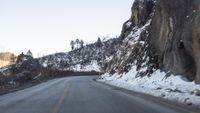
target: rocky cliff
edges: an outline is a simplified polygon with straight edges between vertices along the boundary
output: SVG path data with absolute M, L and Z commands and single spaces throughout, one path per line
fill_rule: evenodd
M 156 9 L 154 17 L 152 18 L 152 22 L 149 39 L 150 37 L 150 41 L 151 47 L 155 49 L 154 51 L 156 51 L 158 60 L 159 68 L 161 68 L 166 71 L 170 71 L 175 74 L 185 75 L 188 79 L 193 80 L 195 79 L 199 84 L 200 80 L 200 61 L 199 63 L 200 56 L 199 52 L 200 48 L 200 41 L 199 43 L 200 37 L 200 11 L 200 1 L 198 0 L 175 0 L 177 1 L 169 0 L 158 0 L 156 4 Z
M 193 81 L 194 80 L 198 83 L 200 83 L 200 19 L 200 0 L 135 0 L 135 1 L 132 7 L 132 14 L 130 19 L 124 23 L 120 39 L 120 46 L 109 64 L 106 68 L 105 72 L 114 73 L 121 73 L 128 72 L 132 66 L 137 66 L 137 76 L 150 76 L 154 71 L 159 69 L 165 72 L 168 77 L 171 74 L 182 75 L 189 80 Z

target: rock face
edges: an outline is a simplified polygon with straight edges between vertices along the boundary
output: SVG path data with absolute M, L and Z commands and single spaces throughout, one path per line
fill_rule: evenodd
M 133 65 L 137 65 L 138 71 L 138 74 L 142 74 L 139 71 L 143 66 L 142 64 L 147 62 L 147 55 L 146 55 L 149 50 L 148 47 L 149 47 L 149 43 L 148 35 L 149 37 L 149 32 L 148 30 L 150 25 L 153 12 L 155 6 L 155 2 L 151 0 L 136 0 L 133 5 L 132 8 L 132 15 L 130 19 L 124 23 L 121 34 L 120 39 L 120 45 L 118 49 L 118 50 L 109 64 L 106 68 L 105 72 L 109 72 L 110 74 L 117 73 L 122 74 L 120 73 L 128 72 L 132 66 Z M 149 64 L 149 68 L 152 67 Z M 144 73 L 148 73 L 146 72 L 141 72 Z
M 153 48 L 156 53 L 156 56 L 158 60 L 159 68 L 160 68 L 166 71 L 170 71 L 175 74 L 184 75 L 190 80 L 196 80 L 196 82 L 200 83 L 200 27 L 200 1 L 198 0 L 157 0 L 156 3 L 156 10 L 152 20 L 149 39 L 150 37 L 150 44 L 151 48 Z
M 17 59 L 17 63 L 16 64 L 11 66 L 9 70 L 11 74 L 13 81 L 22 83 L 26 83 L 25 82 L 33 80 L 33 78 L 41 73 L 41 65 L 40 65 L 38 60 L 33 58 L 33 57 L 26 55 L 20 54 L 22 55 L 19 55 Z
M 152 75 L 151 74 L 155 69 L 160 69 L 168 73 L 172 73 L 176 75 L 181 75 L 185 76 L 189 80 L 194 80 L 198 83 L 200 83 L 200 0 L 135 0 L 132 9 L 132 16 L 128 21 L 124 23 L 120 39 L 120 47 L 115 56 L 107 67 L 105 71 L 112 73 L 123 73 L 129 71 L 132 65 L 136 65 L 138 72 L 138 76 Z

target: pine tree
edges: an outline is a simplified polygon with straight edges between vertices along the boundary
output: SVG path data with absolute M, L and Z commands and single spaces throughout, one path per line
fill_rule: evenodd
M 83 40 L 80 41 L 81 48 L 83 48 L 84 44 Z
M 33 55 L 31 51 L 29 49 L 26 55 L 33 57 Z
M 99 47 L 99 49 L 102 45 L 101 39 L 99 38 L 98 37 L 97 43 L 97 47 Z
M 17 63 L 22 62 L 22 58 L 24 57 L 24 53 L 22 52 L 21 54 L 17 56 L 17 62 L 16 60 Z

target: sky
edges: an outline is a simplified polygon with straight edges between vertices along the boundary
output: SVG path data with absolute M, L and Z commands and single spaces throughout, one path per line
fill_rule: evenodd
M 22 52 L 26 53 L 30 49 L 33 53 L 35 57 L 50 54 L 57 52 L 66 52 L 71 49 L 70 45 L 70 41 L 78 38 L 83 40 L 85 43 L 90 43 L 96 41 L 98 37 L 108 36 L 113 37 L 120 35 L 123 23 L 130 18 L 131 12 L 131 7 L 134 0 L 0 0 L 0 52 L 10 51 L 16 54 L 20 54 Z

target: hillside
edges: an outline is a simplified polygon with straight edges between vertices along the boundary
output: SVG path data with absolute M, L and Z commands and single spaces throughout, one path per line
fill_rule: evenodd
M 130 19 L 124 23 L 122 31 L 120 38 L 120 45 L 112 60 L 110 62 L 106 67 L 106 74 L 102 75 L 102 81 L 106 82 L 110 84 L 136 91 L 145 93 L 171 100 L 178 102 L 185 103 L 189 105 L 195 105 L 200 107 L 199 97 L 200 91 L 200 85 L 194 83 L 200 83 L 200 75 L 199 71 L 200 69 L 199 64 L 200 64 L 199 60 L 200 54 L 199 55 L 200 46 L 199 42 L 200 30 L 200 8 L 200 0 L 136 0 L 135 1 L 132 7 L 132 14 Z
M 198 83 L 200 83 L 199 64 L 199 56 L 198 52 L 200 45 L 197 43 L 199 38 L 198 36 L 200 31 L 199 28 L 199 10 L 198 6 L 200 1 L 194 0 L 190 1 L 184 0 L 174 2 L 161 0 L 157 1 L 153 0 L 136 0 L 133 5 L 132 10 L 132 16 L 124 25 L 121 36 L 121 43 L 119 49 L 107 69 L 110 73 L 121 73 L 126 72 L 131 68 L 131 64 L 137 66 L 138 74 L 142 76 L 151 74 L 155 68 L 155 70 L 159 69 L 166 72 L 177 75 L 183 75 L 188 79 L 192 81 L 194 80 Z
M 118 44 L 118 38 L 113 38 L 115 39 L 110 39 L 106 41 L 101 41 L 89 44 L 82 47 L 69 52 L 63 53 L 57 53 L 39 58 L 33 58 L 32 55 L 26 55 L 22 53 L 17 57 L 16 62 L 15 64 L 5 67 L 0 69 L 0 94 L 6 90 L 7 90 L 19 87 L 24 85 L 25 84 L 34 82 L 38 82 L 54 78 L 66 76 L 88 75 L 98 75 L 103 72 L 102 71 L 105 64 L 109 62 L 113 55 L 117 50 Z
M 102 71 L 102 66 L 109 62 L 109 60 L 114 56 L 112 56 L 117 50 L 118 37 L 113 39 L 110 39 L 106 41 L 98 42 L 97 42 L 83 46 L 84 47 L 65 53 L 58 53 L 50 55 L 48 55 L 38 59 L 41 65 L 46 68 L 61 70 L 80 71 L 95 71 L 99 72 Z

